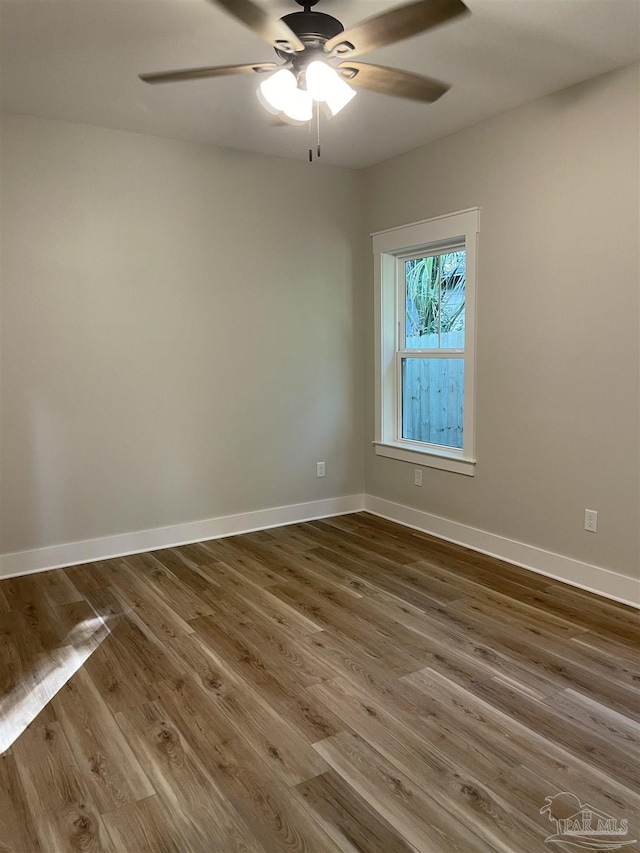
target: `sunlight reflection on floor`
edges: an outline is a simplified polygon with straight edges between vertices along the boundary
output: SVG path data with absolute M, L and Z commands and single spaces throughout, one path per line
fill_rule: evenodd
M 75 673 L 109 634 L 111 630 L 104 619 L 97 615 L 81 622 L 72 629 L 59 646 L 35 661 L 32 670 L 9 693 L 0 697 L 0 755 L 5 752 Z

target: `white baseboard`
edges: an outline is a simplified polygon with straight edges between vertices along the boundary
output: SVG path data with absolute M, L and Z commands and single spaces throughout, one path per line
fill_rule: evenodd
M 360 494 L 333 498 L 221 517 L 188 523 L 47 547 L 39 549 L 0 555 L 0 579 L 34 573 L 56 568 L 118 557 L 254 531 L 360 511 L 364 509 L 364 496 Z
M 574 586 L 640 609 L 640 580 L 600 567 L 586 563 L 456 522 L 451 520 L 370 495 L 365 495 L 365 508 L 368 512 L 502 560 Z
M 640 580 L 494 534 L 374 496 L 358 494 L 215 518 L 183 524 L 71 543 L 15 553 L 0 555 L 0 578 L 19 576 L 77 564 L 97 561 L 239 534 L 364 510 L 404 525 L 611 599 L 640 608 Z

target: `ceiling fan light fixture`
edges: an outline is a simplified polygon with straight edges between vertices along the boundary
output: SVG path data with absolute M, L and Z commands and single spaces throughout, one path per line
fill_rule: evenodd
M 297 84 L 296 79 L 293 73 L 286 69 L 280 69 L 261 82 L 257 91 L 258 97 L 263 106 L 269 111 L 275 114 L 283 111 L 292 91 L 297 90 Z
M 305 75 L 307 91 L 314 100 L 325 103 L 333 117 L 352 100 L 356 93 L 341 77 L 336 70 L 324 62 L 315 59 L 307 66 Z
M 283 110 L 284 115 L 289 119 L 297 123 L 304 123 L 312 120 L 313 114 L 313 101 L 310 95 L 306 91 L 296 88 L 290 95 L 286 105 Z
M 398 69 L 352 60 L 360 55 L 419 34 L 469 12 L 463 0 L 404 0 L 404 4 L 346 28 L 337 18 L 314 9 L 319 0 L 294 0 L 304 10 L 290 13 L 278 19 L 271 17 L 258 0 L 211 0 L 273 47 L 277 55 L 286 65 L 279 67 L 273 62 L 263 62 L 201 67 L 139 75 L 141 80 L 149 84 L 177 82 L 273 71 L 257 90 L 258 99 L 267 110 L 289 124 L 303 124 L 313 119 L 315 103 L 323 104 L 326 111 L 334 117 L 352 100 L 356 92 L 345 80 L 352 82 L 355 88 L 431 104 L 450 88 L 445 83 Z M 337 63 L 337 71 L 332 63 L 348 55 L 347 61 Z M 320 110 L 315 110 L 319 136 Z M 319 137 L 316 151 L 320 157 Z
M 259 100 L 266 109 L 274 114 L 283 114 L 292 121 L 298 123 L 302 123 L 312 120 L 313 102 L 309 93 L 298 88 L 295 75 L 287 69 L 281 69 L 260 83 L 257 92 Z
M 344 88 L 341 87 L 340 90 L 333 93 L 328 97 L 325 100 L 326 105 L 333 117 L 339 112 L 355 97 L 356 93 L 350 86 L 342 81 L 339 81 L 343 83 Z

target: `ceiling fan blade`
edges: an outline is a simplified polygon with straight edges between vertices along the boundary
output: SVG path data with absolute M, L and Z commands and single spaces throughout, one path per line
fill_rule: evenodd
M 286 23 L 269 15 L 258 5 L 249 0 L 209 0 L 222 7 L 234 17 L 275 48 L 288 53 L 294 53 L 304 50 L 304 45 Z
M 254 72 L 259 73 L 277 69 L 279 67 L 276 63 L 268 62 L 261 63 L 204 67 L 139 75 L 142 81 L 152 84 L 182 81 L 215 77 Z
M 349 27 L 343 32 L 326 42 L 323 50 L 338 56 L 355 56 L 404 39 L 436 26 L 469 11 L 462 0 L 417 0 L 419 1 L 398 7 Z
M 367 89 L 377 93 L 406 98 L 429 103 L 433 102 L 443 95 L 451 87 L 439 81 L 393 68 L 346 60 L 340 63 L 337 67 L 340 74 L 353 88 Z

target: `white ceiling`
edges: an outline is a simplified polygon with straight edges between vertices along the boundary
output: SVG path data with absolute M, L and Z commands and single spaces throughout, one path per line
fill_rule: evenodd
M 281 156 L 305 159 L 308 147 L 308 129 L 275 127 L 255 96 L 257 76 L 242 76 L 151 86 L 138 81 L 138 73 L 206 65 L 274 60 L 272 48 L 207 0 L 2 0 L 2 111 L 48 117 Z M 394 66 L 450 82 L 452 90 L 431 106 L 362 91 L 332 122 L 325 121 L 322 130 L 323 162 L 355 167 L 365 167 L 559 89 L 638 60 L 640 52 L 640 0 L 464 0 L 473 14 L 431 31 L 360 57 L 365 61 Z M 398 4 L 381 0 L 321 0 L 318 10 L 334 15 L 346 26 Z M 292 0 L 262 0 L 277 17 L 299 9 Z

